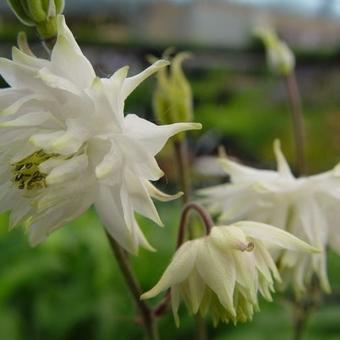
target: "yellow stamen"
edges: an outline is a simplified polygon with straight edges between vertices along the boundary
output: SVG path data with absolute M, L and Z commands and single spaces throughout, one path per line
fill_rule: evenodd
M 27 157 L 13 164 L 12 165 L 12 174 L 13 172 L 12 182 L 16 185 L 18 189 L 26 190 L 41 189 L 47 186 L 46 182 L 46 178 L 47 174 L 40 172 L 39 167 L 40 164 L 53 157 L 57 157 L 60 155 L 52 154 L 48 154 L 43 151 L 44 150 L 40 150 Z

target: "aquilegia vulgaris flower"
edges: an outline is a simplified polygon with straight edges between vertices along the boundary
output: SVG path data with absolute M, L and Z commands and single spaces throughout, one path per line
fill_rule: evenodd
M 319 254 L 313 254 L 284 252 L 276 255 L 285 283 L 292 282 L 297 296 L 306 293 L 306 287 L 310 285 L 313 275 L 317 275 L 323 290 L 329 293 L 330 287 L 327 276 L 326 255 L 326 246 L 330 245 L 336 252 L 340 253 L 340 235 L 339 231 L 340 211 L 340 174 L 339 167 L 324 173 L 308 177 L 295 178 L 292 174 L 285 158 L 281 151 L 279 141 L 275 141 L 274 150 L 278 166 L 277 171 L 261 170 L 244 166 L 232 161 L 226 157 L 219 160 L 225 172 L 231 177 L 231 183 L 221 185 L 201 190 L 200 193 L 206 196 L 203 201 L 211 210 L 220 214 L 219 222 L 224 223 L 243 219 L 247 219 L 270 224 L 286 230 L 310 244 L 324 251 Z
M 134 216 L 135 211 L 160 224 L 162 224 L 150 196 L 165 200 L 173 198 L 158 191 L 149 181 L 158 179 L 163 175 L 154 157 L 162 148 L 169 137 L 181 131 L 200 128 L 200 124 L 182 123 L 158 126 L 133 114 L 124 115 L 124 101 L 135 88 L 146 78 L 169 63 L 163 60 L 158 61 L 139 74 L 132 77 L 127 77 L 128 67 L 121 68 L 108 79 L 97 78 L 90 63 L 82 53 L 65 21 L 63 16 L 58 16 L 58 36 L 49 60 L 41 59 L 13 47 L 12 60 L 0 58 L 0 73 L 11 88 L 0 90 L 0 155 L 1 211 L 11 210 L 10 221 L 11 228 L 22 222 L 29 227 L 30 242 L 34 245 L 42 241 L 52 232 L 78 216 L 93 204 L 108 231 L 116 241 L 128 251 L 135 253 L 140 245 L 147 248 L 151 248 L 141 231 Z
M 274 290 L 274 281 L 280 282 L 281 278 L 276 266 L 268 250 L 269 248 L 277 250 L 286 249 L 291 253 L 302 252 L 317 252 L 318 250 L 283 230 L 261 223 L 242 221 L 229 226 L 219 226 L 213 227 L 209 235 L 201 238 L 185 242 L 176 252 L 170 264 L 157 284 L 149 291 L 142 295 L 143 299 L 154 297 L 161 292 L 171 288 L 171 302 L 176 324 L 180 324 L 177 313 L 180 301 L 183 300 L 190 312 L 194 314 L 199 313 L 203 316 L 211 314 L 214 324 L 220 322 L 245 322 L 251 320 L 254 312 L 258 310 L 258 292 L 266 299 L 271 301 L 271 294 Z

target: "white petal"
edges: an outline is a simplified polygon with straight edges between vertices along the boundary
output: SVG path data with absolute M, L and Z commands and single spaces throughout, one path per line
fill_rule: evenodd
M 38 70 L 45 67 L 49 67 L 50 63 L 48 60 L 43 59 L 31 56 L 25 53 L 19 49 L 13 46 L 12 51 L 12 57 L 13 61 L 24 65 L 25 66 L 37 69 Z
M 103 89 L 107 99 L 113 109 L 114 115 L 119 117 L 119 121 L 122 122 L 124 115 L 123 111 L 124 107 L 124 99 L 122 95 L 122 90 L 123 84 L 126 78 L 129 67 L 125 66 L 116 71 L 109 79 L 102 79 L 103 85 Z
M 137 139 L 148 151 L 150 154 L 155 155 L 162 149 L 169 138 L 174 135 L 180 132 L 188 130 L 201 129 L 202 125 L 198 123 L 177 123 L 166 125 L 161 125 L 159 126 L 139 117 L 134 114 L 128 114 L 125 118 L 124 122 L 125 130 L 127 135 Z
M 320 252 L 320 250 L 313 247 L 289 233 L 278 228 L 267 225 L 266 224 L 249 221 L 242 221 L 234 224 L 234 226 L 241 228 L 244 233 L 250 237 L 266 242 L 271 245 L 274 245 L 281 248 L 295 251 L 310 252 Z
M 41 214 L 34 216 L 34 219 L 30 222 L 32 223 L 29 229 L 29 239 L 31 246 L 36 246 L 47 238 L 51 233 L 79 216 L 89 208 L 93 201 L 91 195 L 82 195 L 82 197 L 77 199 L 69 200 L 65 200 L 61 202 L 57 205 L 46 211 Z
M 30 112 L 32 113 L 27 113 L 18 117 L 18 118 L 11 120 L 0 122 L 0 127 L 28 127 L 40 125 L 47 121 L 52 120 L 54 120 L 54 117 L 48 112 Z
M 177 199 L 183 195 L 183 192 L 179 192 L 173 195 L 170 195 L 163 192 L 158 189 L 152 184 L 147 180 L 146 179 L 143 183 L 148 192 L 151 197 L 163 202 L 166 202 Z
M 236 315 L 233 303 L 233 294 L 235 286 L 236 276 L 234 261 L 224 253 L 222 253 L 205 237 L 197 253 L 197 260 L 195 268 L 196 268 L 201 278 L 211 289 L 218 297 L 220 302 L 232 315 Z
M 81 90 L 78 89 L 71 81 L 66 78 L 56 75 L 46 68 L 42 68 L 44 69 L 39 70 L 37 74 L 37 78 L 42 80 L 47 86 L 52 88 L 55 89 L 66 91 L 75 95 L 81 95 Z
M 220 163 L 226 173 L 230 175 L 233 183 L 251 182 L 262 181 L 266 182 L 266 181 L 277 178 L 277 174 L 275 171 L 265 170 L 261 170 L 246 166 L 237 163 L 232 161 L 228 158 L 220 158 Z
M 201 240 L 186 241 L 176 252 L 171 262 L 165 271 L 157 284 L 150 290 L 142 295 L 141 299 L 151 298 L 157 295 L 161 292 L 166 290 L 170 287 L 182 282 L 189 276 L 194 266 L 196 259 L 197 252 L 198 246 Z
M 32 94 L 34 95 L 29 95 L 23 96 L 19 99 L 13 102 L 12 100 L 11 104 L 7 107 L 3 108 L 0 113 L 0 115 L 5 116 L 13 115 L 14 114 L 23 106 L 28 103 L 32 101 L 40 100 L 44 100 L 48 99 L 44 96 L 37 94 Z
M 273 145 L 277 163 L 277 170 L 279 174 L 288 178 L 294 178 L 294 176 L 292 174 L 289 166 L 286 159 L 283 154 L 281 150 L 281 145 L 279 140 L 277 139 L 276 138 Z
M 46 184 L 50 185 L 62 183 L 70 179 L 79 175 L 87 169 L 88 163 L 88 159 L 86 155 L 80 155 L 64 161 L 61 165 L 54 167 L 46 178 Z
M 147 78 L 160 69 L 170 64 L 169 63 L 169 62 L 165 60 L 159 60 L 140 73 L 132 77 L 126 78 L 125 83 L 124 81 L 122 92 L 122 99 L 125 100 L 134 90 L 137 86 Z
M 53 66 L 53 70 L 58 72 L 56 73 L 69 80 L 78 87 L 83 89 L 90 87 L 95 77 L 95 73 L 90 62 L 87 59 L 82 53 L 81 50 L 76 42 L 72 33 L 66 25 L 64 16 L 59 15 L 57 18 L 58 26 L 58 34 L 57 41 L 52 51 L 51 60 Z
M 132 167 L 132 171 L 136 172 L 139 176 L 145 179 L 153 180 L 157 180 L 164 175 L 163 171 L 159 167 L 154 157 L 150 154 L 146 148 L 139 144 L 135 138 L 125 136 L 121 135 L 118 140 L 119 146 L 123 154 L 127 165 Z
M 148 193 L 141 180 L 132 173 L 126 169 L 124 176 L 126 188 L 127 192 L 128 192 L 129 198 L 134 210 L 135 211 L 150 219 L 159 225 L 164 226 L 153 203 Z

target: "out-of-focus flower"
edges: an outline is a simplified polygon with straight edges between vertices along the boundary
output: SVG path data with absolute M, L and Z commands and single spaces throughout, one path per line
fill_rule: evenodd
M 176 197 L 161 193 L 149 182 L 160 178 L 163 174 L 154 157 L 162 148 L 169 137 L 181 131 L 201 128 L 200 124 L 186 123 L 158 126 L 133 114 L 124 115 L 124 101 L 143 80 L 169 63 L 163 60 L 158 61 L 142 72 L 132 77 L 127 77 L 128 67 L 121 68 L 109 78 L 99 79 L 96 75 L 89 61 L 85 58 L 66 24 L 63 16 L 58 16 L 58 38 L 51 54 L 51 60 L 39 59 L 13 47 L 13 60 L 0 58 L 0 73 L 11 87 L 0 91 L 0 149 L 1 211 L 11 210 L 10 221 L 11 228 L 22 222 L 28 226 L 31 244 L 35 245 L 42 241 L 52 232 L 78 216 L 94 203 L 97 211 L 109 234 L 127 250 L 136 254 L 139 246 L 151 248 L 141 231 L 135 218 L 136 211 L 161 225 L 158 214 L 151 197 L 166 201 Z
M 273 29 L 261 27 L 259 27 L 254 30 L 255 35 L 259 37 L 263 42 L 266 48 L 267 60 L 269 67 L 274 73 L 285 76 L 289 75 L 293 70 L 295 66 L 295 58 L 293 53 L 287 45 L 287 44 L 279 39 L 276 33 Z
M 11 8 L 20 21 L 24 24 L 28 26 L 36 27 L 38 32 L 43 39 L 49 39 L 55 37 L 57 34 L 57 15 L 62 13 L 64 8 L 64 0 L 48 0 L 50 1 L 42 0 L 7 0 Z
M 271 292 L 274 292 L 274 283 L 281 280 L 276 266 L 267 248 L 279 250 L 286 249 L 293 254 L 297 252 L 312 252 L 319 251 L 290 234 L 277 228 L 260 223 L 246 221 L 242 221 L 229 226 L 218 226 L 212 228 L 210 235 L 184 243 L 176 252 L 170 264 L 157 284 L 149 291 L 142 295 L 143 299 L 154 297 L 161 292 L 171 288 L 171 302 L 176 324 L 179 325 L 178 308 L 181 300 L 184 301 L 190 313 L 199 313 L 203 316 L 211 314 L 214 324 L 220 322 L 245 322 L 251 320 L 254 312 L 259 310 L 258 301 L 258 293 L 271 302 Z
M 221 158 L 220 163 L 226 172 L 231 178 L 231 183 L 200 190 L 200 194 L 204 195 L 203 203 L 207 205 L 211 211 L 220 214 L 219 221 L 224 223 L 241 219 L 248 219 L 269 224 L 284 229 L 310 244 L 324 251 L 319 254 L 295 254 L 288 252 L 278 253 L 276 258 L 279 262 L 285 283 L 291 282 L 298 296 L 303 295 L 310 283 L 314 274 L 319 278 L 322 289 L 326 292 L 331 291 L 327 276 L 326 255 L 326 246 L 330 245 L 336 252 L 340 253 L 340 235 L 339 228 L 340 212 L 339 208 L 340 200 L 340 175 L 339 166 L 328 172 L 308 177 L 295 178 L 292 174 L 284 156 L 281 151 L 279 142 L 275 140 L 274 149 L 278 166 L 278 171 L 260 170 L 241 165 L 227 158 Z
M 186 121 L 191 121 L 193 117 L 192 91 L 189 83 L 184 74 L 182 68 L 182 64 L 184 60 L 190 57 L 189 53 L 183 52 L 177 54 L 172 60 L 169 68 L 164 68 L 157 73 L 157 86 L 154 92 L 153 99 L 153 104 L 155 116 L 160 123 L 164 124 L 168 124 Z M 166 52 L 164 57 L 167 57 Z

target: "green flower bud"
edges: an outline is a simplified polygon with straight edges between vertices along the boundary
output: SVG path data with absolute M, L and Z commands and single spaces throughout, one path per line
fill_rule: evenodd
M 63 12 L 64 6 L 64 0 L 6 0 L 15 14 L 21 22 L 27 26 L 37 27 L 36 28 L 42 39 L 50 39 L 56 36 L 57 34 L 56 16 Z
M 163 124 L 169 124 L 179 122 L 191 121 L 193 118 L 193 104 L 191 87 L 182 70 L 182 62 L 186 59 L 190 57 L 190 54 L 182 52 L 177 54 L 172 60 L 170 67 L 161 69 L 157 74 L 157 86 L 154 92 L 153 99 L 153 106 L 156 119 Z
M 293 53 L 290 49 L 285 42 L 281 41 L 273 30 L 269 28 L 257 28 L 254 33 L 261 39 L 264 44 L 266 48 L 267 57 L 267 61 L 270 69 L 275 73 L 282 76 L 286 76 L 290 74 L 294 70 L 295 64 L 295 58 Z

